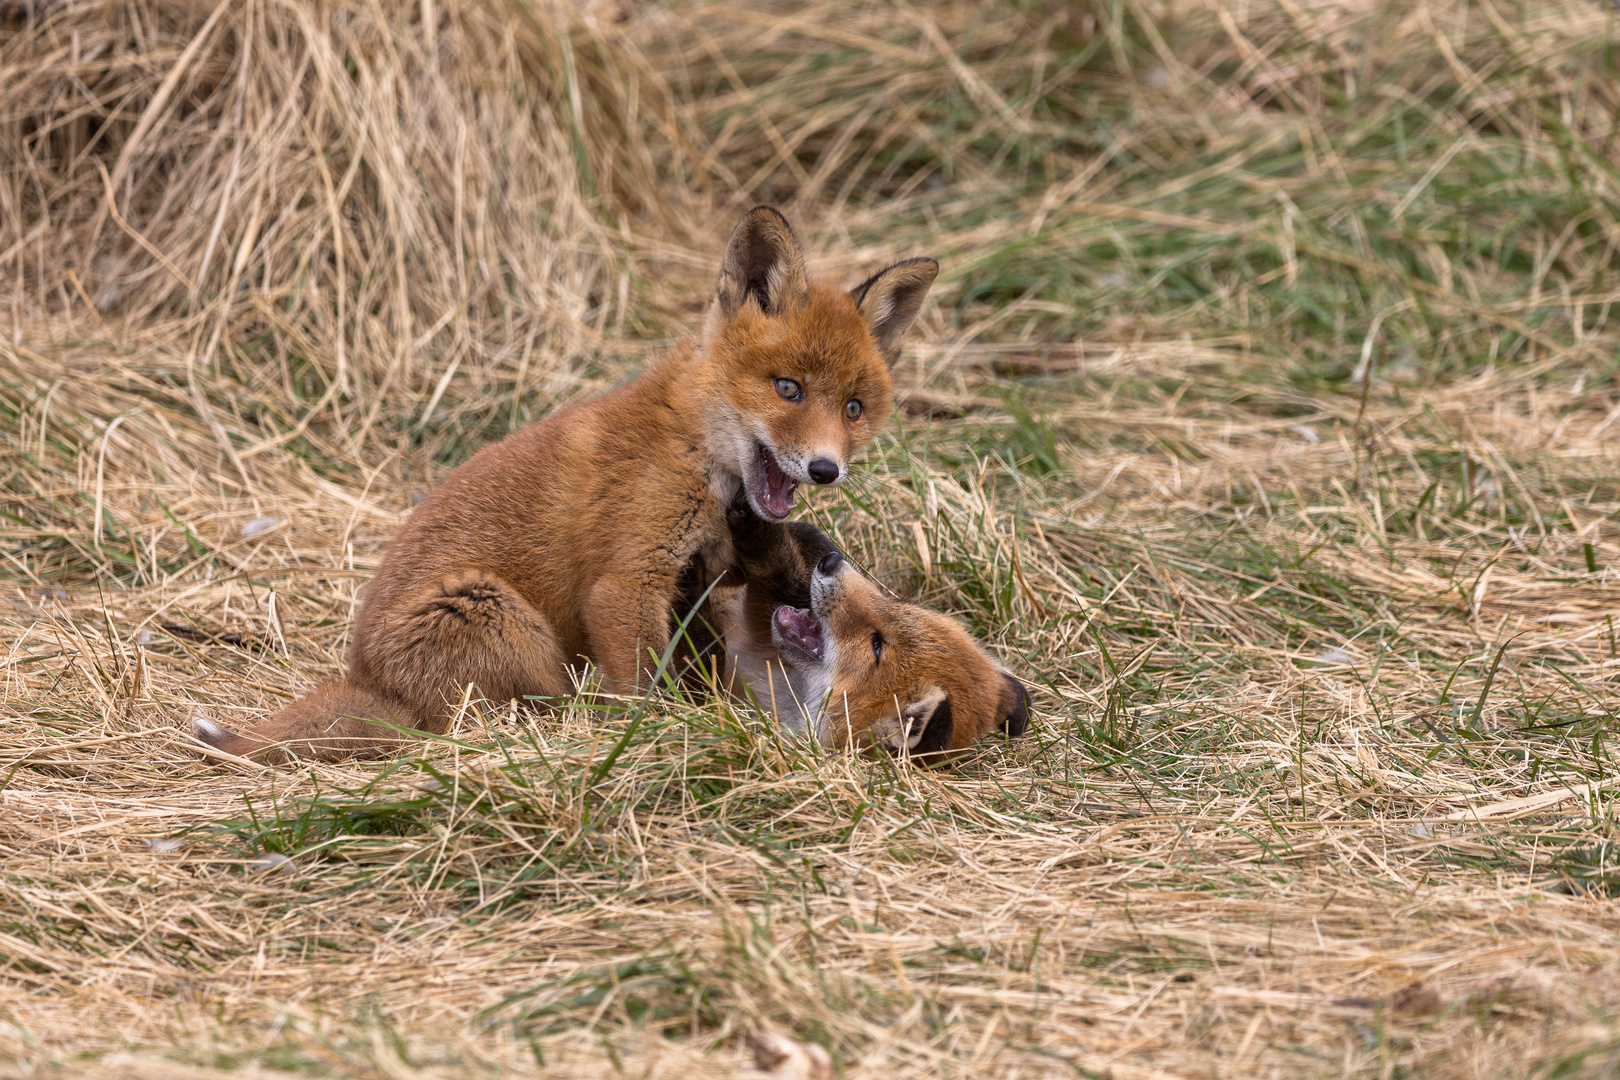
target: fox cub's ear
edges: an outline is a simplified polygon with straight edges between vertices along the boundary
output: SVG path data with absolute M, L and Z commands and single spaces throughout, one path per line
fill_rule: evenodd
M 862 317 L 887 362 L 892 365 L 899 359 L 902 339 L 914 320 L 928 291 L 940 270 L 938 262 L 930 258 L 914 258 L 891 265 L 851 290 Z
M 893 749 L 907 751 L 912 758 L 922 764 L 943 764 L 949 759 L 948 751 L 954 736 L 954 719 L 951 699 L 944 687 L 932 686 L 915 701 L 905 707 L 901 714 L 901 729 L 907 736 L 904 748 L 897 745 Z M 893 741 L 898 744 L 901 735 L 898 731 Z
M 1029 697 L 1026 688 L 1011 675 L 1002 674 L 1003 684 L 999 710 L 1000 716 L 998 727 L 1012 737 L 1018 737 L 1024 735 L 1028 727 L 1028 711 Z
M 805 303 L 808 298 L 808 282 L 802 249 L 789 223 L 781 213 L 769 206 L 758 206 L 748 212 L 732 233 L 722 264 L 717 285 L 717 299 L 722 312 L 728 317 L 734 314 L 753 296 L 765 314 L 779 314 Z

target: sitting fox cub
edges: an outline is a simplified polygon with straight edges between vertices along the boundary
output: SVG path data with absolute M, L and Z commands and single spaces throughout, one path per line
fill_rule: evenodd
M 483 450 L 452 472 L 410 517 L 367 589 L 354 626 L 347 678 L 330 682 L 239 736 L 202 719 L 192 722 L 199 739 L 227 753 L 256 759 L 376 757 L 398 748 L 398 736 L 370 719 L 437 733 L 445 730 L 452 707 L 468 690 L 494 701 L 571 693 L 570 666 L 583 656 L 595 663 L 609 692 L 644 689 L 671 636 L 671 603 L 689 566 L 717 574 L 733 563 L 726 511 L 740 489 L 757 515 L 776 522 L 789 516 L 798 483 L 837 484 L 892 410 L 891 366 L 939 268 L 930 258 L 891 265 L 849 292 L 807 278 L 801 247 L 785 218 L 769 207 L 748 212 L 731 236 L 702 333 L 630 384 L 536 423 Z
M 743 509 L 732 511 L 733 545 L 746 585 L 716 603 L 716 620 L 725 640 L 731 689 L 749 695 L 784 727 L 811 735 L 825 746 L 878 745 L 931 765 L 946 762 L 983 735 L 998 730 L 1016 738 L 1028 729 L 1028 694 L 1021 683 L 998 668 L 961 625 L 936 611 L 888 596 L 846 562 L 822 532 L 804 522 L 780 524 L 762 520 Z

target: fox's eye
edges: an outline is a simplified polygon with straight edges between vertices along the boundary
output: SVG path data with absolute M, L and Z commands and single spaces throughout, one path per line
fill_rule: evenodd
M 776 391 L 783 399 L 790 401 L 801 401 L 804 395 L 801 385 L 796 380 L 785 378 L 775 378 L 774 383 Z
M 884 642 L 880 632 L 874 631 L 871 638 L 871 644 L 875 663 L 881 663 Z
M 859 419 L 863 412 L 863 404 L 857 399 L 852 399 L 846 405 L 844 411 L 847 419 L 853 421 Z

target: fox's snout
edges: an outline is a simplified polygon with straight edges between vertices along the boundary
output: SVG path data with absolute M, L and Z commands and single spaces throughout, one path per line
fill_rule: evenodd
M 840 591 L 840 579 L 848 565 L 838 550 L 831 550 L 826 553 L 815 566 L 810 582 L 811 609 L 817 618 L 828 618 L 839 597 Z
M 851 450 L 849 446 L 835 448 L 824 445 L 818 448 L 805 449 L 799 439 L 785 433 L 782 437 L 769 439 L 766 444 L 784 472 L 797 483 L 806 483 L 822 486 L 836 485 L 847 477 Z

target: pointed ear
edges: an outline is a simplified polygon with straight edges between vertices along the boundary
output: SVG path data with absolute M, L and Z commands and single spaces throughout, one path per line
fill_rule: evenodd
M 951 698 L 942 688 L 934 687 L 906 709 L 903 714 L 910 735 L 909 755 L 923 764 L 942 764 L 954 736 L 954 721 Z
M 863 319 L 885 359 L 891 366 L 899 359 L 903 337 L 915 319 L 926 295 L 939 271 L 939 262 L 930 258 L 913 258 L 895 264 L 877 273 L 851 291 Z
M 1028 728 L 1028 707 L 1029 699 L 1027 690 L 1018 680 L 1007 674 L 1002 673 L 1003 685 L 1000 704 L 998 728 L 1011 737 L 1018 737 L 1024 735 Z
M 716 290 L 717 301 L 723 314 L 729 318 L 753 297 L 765 314 L 779 314 L 805 303 L 808 298 L 808 283 L 802 249 L 787 219 L 773 207 L 759 206 L 748 212 L 733 232 L 723 259 Z

